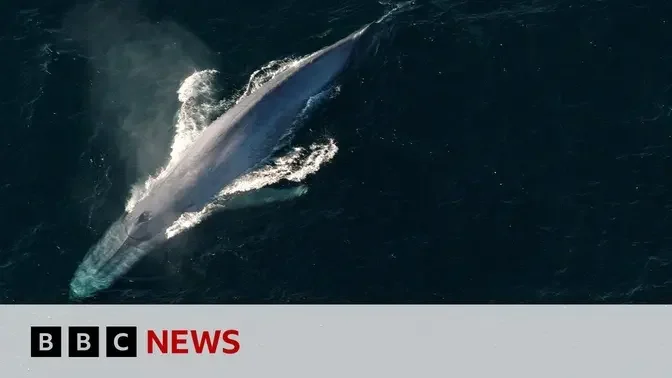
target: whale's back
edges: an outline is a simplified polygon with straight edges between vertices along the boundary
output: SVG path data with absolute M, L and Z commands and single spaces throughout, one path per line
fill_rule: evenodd
M 146 212 L 151 218 L 161 214 L 161 219 L 147 222 L 143 234 L 158 232 L 172 224 L 184 211 L 198 211 L 213 199 L 224 187 L 251 170 L 270 156 L 283 135 L 285 135 L 308 100 L 327 87 L 347 65 L 356 42 L 366 29 L 366 27 L 335 43 L 303 58 L 264 84 L 254 92 L 241 99 L 230 109 L 210 124 L 184 152 L 184 156 L 147 197 L 137 204 L 129 218 L 134 219 Z

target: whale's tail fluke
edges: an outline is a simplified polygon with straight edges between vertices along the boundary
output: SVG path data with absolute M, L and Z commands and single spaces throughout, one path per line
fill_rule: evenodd
M 398 16 L 413 9 L 418 8 L 414 1 L 409 1 L 397 4 L 378 19 L 364 26 L 351 35 L 358 39 L 357 47 L 353 50 L 351 58 L 351 65 L 357 65 L 368 56 L 377 54 L 383 42 L 390 41 L 394 36 L 397 25 Z

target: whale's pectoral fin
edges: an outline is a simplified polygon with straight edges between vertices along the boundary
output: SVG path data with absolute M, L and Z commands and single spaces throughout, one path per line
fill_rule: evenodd
M 249 207 L 261 206 L 276 202 L 292 200 L 305 194 L 308 190 L 307 186 L 300 185 L 295 187 L 279 189 L 269 188 L 263 188 L 247 192 L 238 193 L 227 198 L 218 203 L 224 210 L 239 209 Z

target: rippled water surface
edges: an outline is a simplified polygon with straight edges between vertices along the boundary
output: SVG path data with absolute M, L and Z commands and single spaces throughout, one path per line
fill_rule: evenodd
M 672 7 L 664 2 L 544 1 L 420 1 L 405 3 L 374 1 L 160 1 L 27 3 L 13 0 L 2 7 L 3 124 L 0 128 L 0 302 L 5 303 L 67 303 L 69 282 L 87 250 L 98 244 L 122 213 L 133 206 L 209 122 L 279 71 L 303 57 L 398 8 L 386 35 L 364 59 L 306 107 L 287 142 L 268 163 L 224 190 L 228 193 L 266 188 L 301 188 L 301 196 L 263 206 L 216 211 L 227 204 L 216 201 L 201 214 L 185 214 L 171 229 L 170 241 L 138 263 L 127 275 L 89 302 L 126 303 L 276 303 L 285 302 L 372 303 L 669 302 L 672 270 L 672 181 Z

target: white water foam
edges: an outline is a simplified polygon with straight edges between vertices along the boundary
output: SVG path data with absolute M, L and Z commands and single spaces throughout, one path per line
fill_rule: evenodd
M 305 57 L 296 59 L 289 58 L 270 62 L 251 74 L 248 82 L 241 95 L 221 101 L 214 100 L 214 80 L 217 70 L 205 70 L 195 72 L 183 81 L 177 93 L 181 106 L 176 117 L 175 134 L 168 163 L 155 175 L 136 185 L 132 188 L 130 197 L 126 204 L 126 211 L 131 211 L 136 204 L 149 193 L 156 183 L 163 179 L 181 157 L 185 150 L 207 126 L 210 119 L 226 110 L 246 96 L 251 94 L 276 75 L 294 65 L 299 64 Z M 283 180 L 298 182 L 302 181 L 309 175 L 318 171 L 321 166 L 332 159 L 339 150 L 333 138 L 323 143 L 315 143 L 306 148 L 302 147 L 295 147 L 286 155 L 271 159 L 269 163 L 237 180 L 223 189 L 219 195 L 201 211 L 183 214 L 165 233 L 170 238 L 194 226 L 217 210 L 226 208 L 225 202 L 232 194 L 259 189 Z M 311 98 L 295 122 L 295 126 L 303 122 L 313 109 L 325 100 L 339 94 L 339 87 L 333 87 Z M 282 140 L 288 141 L 291 137 L 291 132 Z

